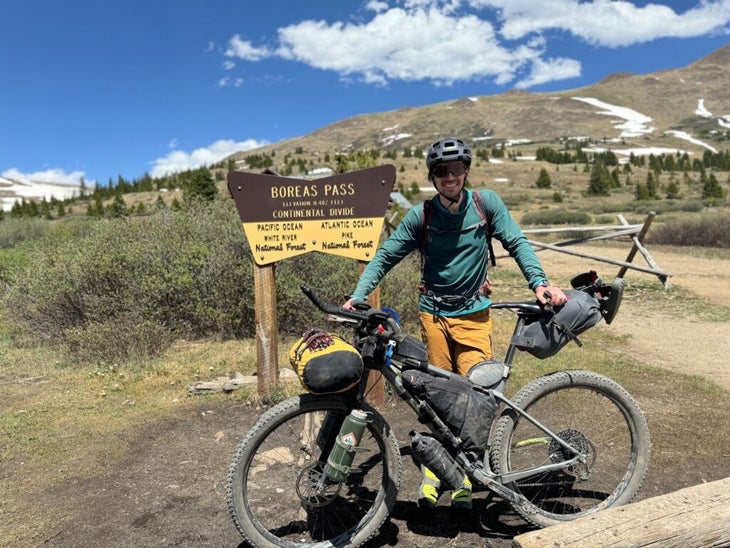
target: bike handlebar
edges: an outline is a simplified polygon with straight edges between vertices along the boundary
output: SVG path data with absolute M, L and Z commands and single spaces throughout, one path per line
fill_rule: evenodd
M 302 291 L 317 308 L 328 314 L 339 316 L 365 323 L 380 324 L 385 324 L 389 327 L 390 334 L 384 332 L 383 335 L 398 335 L 401 331 L 393 316 L 379 309 L 371 308 L 366 311 L 352 310 L 348 309 L 328 303 L 322 300 L 312 289 L 305 285 L 300 286 Z

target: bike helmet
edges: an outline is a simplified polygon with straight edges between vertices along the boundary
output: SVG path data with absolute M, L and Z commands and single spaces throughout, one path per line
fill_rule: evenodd
M 468 168 L 471 163 L 471 152 L 468 146 L 463 140 L 456 138 L 446 138 L 435 142 L 429 146 L 426 158 L 426 163 L 429 170 L 435 165 L 442 162 L 457 160 L 462 160 Z

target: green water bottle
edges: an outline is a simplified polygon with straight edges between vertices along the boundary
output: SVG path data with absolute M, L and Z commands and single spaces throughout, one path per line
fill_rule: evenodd
M 354 456 L 358 449 L 358 445 L 367 424 L 367 414 L 361 410 L 353 409 L 345 419 L 330 454 L 325 467 L 325 473 L 330 480 L 334 482 L 342 482 L 347 478 Z

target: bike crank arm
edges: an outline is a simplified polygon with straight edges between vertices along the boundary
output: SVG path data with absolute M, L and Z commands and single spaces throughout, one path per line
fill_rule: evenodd
M 474 479 L 475 479 L 509 503 L 517 505 L 526 510 L 525 506 L 529 504 L 529 501 L 521 494 L 514 491 L 499 481 L 480 470 L 474 470 Z

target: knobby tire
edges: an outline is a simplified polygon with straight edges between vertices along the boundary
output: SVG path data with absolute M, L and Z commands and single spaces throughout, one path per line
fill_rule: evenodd
M 389 426 L 378 412 L 366 406 L 371 418 L 360 443 L 348 477 L 343 483 L 329 483 L 322 489 L 317 487 L 327 455 L 322 455 L 317 439 L 327 413 L 348 414 L 353 406 L 350 399 L 336 395 L 319 396 L 304 394 L 282 402 L 265 412 L 239 443 L 228 473 L 227 493 L 228 509 L 239 532 L 251 544 L 258 547 L 335 546 L 359 546 L 376 534 L 392 510 L 400 484 L 402 469 L 399 445 Z
M 507 484 L 510 488 L 524 496 L 524 503 L 513 505 L 516 511 L 532 524 L 543 527 L 566 521 L 610 507 L 628 503 L 634 498 L 646 475 L 650 456 L 650 442 L 647 422 L 636 402 L 625 389 L 607 377 L 588 371 L 562 371 L 538 378 L 521 389 L 511 400 L 516 406 L 526 411 L 588 457 L 587 462 L 560 470 L 540 473 Z M 569 451 L 547 438 L 543 432 L 512 410 L 506 408 L 495 424 L 489 455 L 492 469 L 501 474 L 566 460 Z

